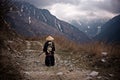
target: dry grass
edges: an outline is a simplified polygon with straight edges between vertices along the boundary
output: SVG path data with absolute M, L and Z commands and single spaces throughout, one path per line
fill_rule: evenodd
M 87 69 L 94 69 L 96 66 L 100 68 L 100 71 L 107 71 L 105 72 L 110 71 L 111 73 L 111 71 L 117 75 L 118 75 L 119 68 L 120 66 L 119 61 L 120 63 L 120 44 L 106 44 L 102 42 L 94 42 L 86 44 L 78 44 L 65 38 L 66 37 L 58 36 L 52 36 L 55 38 L 56 54 L 59 54 L 63 60 L 67 60 L 71 62 L 76 67 Z M 24 40 L 23 43 L 20 41 L 17 42 L 17 41 L 12 44 L 10 44 L 10 48 L 11 47 L 18 51 L 22 50 L 22 47 L 26 47 L 26 46 L 22 44 L 24 44 Z M 45 41 L 46 36 L 45 37 L 37 38 L 39 37 L 30 38 L 25 39 L 29 41 L 37 41 L 38 41 L 42 43 L 46 42 Z M 32 44 L 33 49 L 38 49 L 36 48 L 40 46 L 33 45 L 34 42 L 33 43 L 31 42 Z M 105 63 L 101 62 L 101 59 L 104 58 L 107 60 Z M 102 52 L 106 52 L 107 54 L 107 56 L 103 56 Z M 19 44 L 15 44 L 19 42 L 20 42 Z M 117 70 L 114 70 L 115 69 Z
M 112 60 L 115 60 L 115 62 L 117 58 L 118 62 L 117 60 L 118 63 L 120 56 L 120 44 L 106 44 L 103 42 L 93 42 L 85 44 L 78 44 L 74 42 L 69 40 L 66 38 L 62 36 L 53 36 L 55 39 L 56 53 L 60 54 L 64 59 L 70 58 L 69 59 L 69 60 L 72 59 L 70 60 L 74 59 L 73 62 L 74 63 L 78 65 L 80 65 L 84 67 L 86 67 L 86 68 L 91 66 L 92 67 L 97 65 L 100 66 L 104 66 L 105 68 L 104 64 L 101 64 L 101 59 L 103 58 L 107 58 L 107 60 L 109 64 L 105 64 L 108 65 L 113 65 L 109 63 L 113 61 L 114 63 L 116 63 Z M 32 40 L 34 40 L 32 41 L 37 40 L 44 44 L 46 36 L 45 37 L 37 38 L 31 38 L 27 39 L 31 41 Z M 106 57 L 101 53 L 105 53 L 103 52 L 107 53 Z M 115 65 L 117 64 L 113 64 Z
M 119 42 L 118 44 L 113 43 L 111 44 L 106 44 L 102 42 L 92 42 L 94 43 L 85 44 L 81 47 L 84 49 L 86 57 L 83 59 L 85 59 L 85 63 L 87 63 L 87 67 L 91 69 L 94 69 L 100 72 L 102 74 L 100 75 L 108 76 L 109 78 L 109 74 L 112 74 L 110 73 L 114 74 L 114 77 L 110 77 L 110 80 L 114 80 L 114 79 L 118 80 L 120 79 L 119 75 L 120 67 L 120 46 Z M 107 54 L 102 54 L 105 53 Z
M 67 39 L 63 37 L 55 37 L 55 43 L 57 43 L 57 46 L 55 46 L 59 49 L 58 50 L 57 52 L 61 55 L 62 55 L 64 59 L 68 59 L 69 57 L 69 61 L 71 58 L 71 60 L 76 66 L 88 69 L 89 68 L 93 68 L 97 67 L 102 68 L 106 68 L 106 70 L 109 66 L 109 70 L 111 68 L 113 69 L 117 67 L 117 70 L 119 66 L 120 68 L 119 64 L 120 66 L 120 44 L 107 44 L 103 42 L 93 42 L 85 44 L 77 44 L 74 42 L 70 41 Z M 105 59 L 106 61 L 107 62 L 103 62 L 100 60 Z M 106 53 L 106 55 L 102 54 L 105 53 Z
M 83 49 L 90 54 L 93 55 L 101 57 L 102 53 L 103 52 L 109 53 L 108 54 L 108 56 L 114 57 L 115 56 L 119 56 L 120 58 L 120 44 L 106 44 L 102 42 L 94 42 L 92 43 L 86 44 L 82 46 Z
M 56 53 L 57 54 L 59 54 L 63 60 L 67 60 L 67 61 L 72 63 L 76 67 L 87 69 L 95 69 L 97 66 L 100 70 L 100 71 L 104 72 L 105 71 L 112 72 L 116 74 L 118 74 L 119 69 L 120 65 L 119 63 L 120 61 L 120 44 L 106 44 L 103 42 L 93 42 L 85 44 L 78 44 L 65 38 L 66 37 L 58 36 L 53 36 L 55 39 Z M 41 38 L 36 38 L 26 39 L 32 41 L 37 41 L 35 40 L 39 41 L 44 44 L 46 36 Z M 106 61 L 107 62 L 103 62 L 100 60 L 105 59 Z M 102 53 L 104 53 L 104 52 L 108 54 L 104 56 Z M 117 70 L 114 70 L 115 69 Z
M 57 47 L 61 50 L 70 51 L 75 52 L 73 51 L 78 51 L 80 48 L 80 46 L 76 43 L 67 39 L 67 38 L 60 36 L 62 37 L 55 36 L 55 43 L 57 43 Z

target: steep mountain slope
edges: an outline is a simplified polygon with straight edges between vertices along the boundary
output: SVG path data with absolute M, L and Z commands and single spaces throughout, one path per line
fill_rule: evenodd
M 39 9 L 32 5 L 28 3 L 24 2 L 16 2 L 15 4 L 17 8 L 17 11 L 15 10 L 11 7 L 10 10 L 11 10 L 9 14 L 8 13 L 7 21 L 11 23 L 13 29 L 14 29 L 19 33 L 25 36 L 42 36 L 51 34 L 52 35 L 58 35 L 67 37 L 68 39 L 80 42 L 86 42 L 90 40 L 85 34 L 70 24 L 60 20 L 55 17 L 56 16 L 51 15 L 49 11 L 45 9 Z
M 115 17 L 110 20 L 105 24 L 103 25 L 101 33 L 96 36 L 95 39 L 102 41 L 111 42 L 120 42 L 120 15 L 119 15 Z

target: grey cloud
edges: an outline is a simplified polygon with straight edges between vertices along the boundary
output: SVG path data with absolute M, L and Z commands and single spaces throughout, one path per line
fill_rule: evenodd
M 87 2 L 85 4 L 89 5 L 87 6 L 83 6 L 83 9 L 87 9 L 85 10 L 89 9 L 93 10 L 91 9 L 98 9 L 96 8 L 101 9 L 111 12 L 116 13 L 120 13 L 120 0 L 105 0 L 102 2 L 97 2 L 96 0 L 96 2 L 93 0 L 89 1 L 91 0 L 85 0 Z M 52 5 L 58 3 L 67 3 L 65 4 L 69 3 L 67 4 L 80 5 L 85 5 L 81 2 L 84 0 L 25 0 L 26 1 L 30 2 L 30 3 L 35 5 L 36 6 L 40 8 L 44 8 L 43 7 Z
M 36 6 L 37 7 L 41 8 L 46 6 L 51 5 L 56 3 L 56 0 L 24 0 Z
M 101 4 L 97 3 L 94 5 L 99 9 L 100 9 L 113 13 L 120 13 L 120 0 L 104 0 L 106 1 L 99 3 Z
M 39 8 L 45 8 L 49 10 L 49 12 L 50 10 L 52 14 L 55 15 L 55 16 L 68 21 L 72 19 L 76 19 L 80 18 L 87 19 L 85 18 L 91 19 L 98 18 L 102 18 L 109 17 L 107 18 L 111 17 L 110 18 L 120 13 L 120 0 L 104 0 L 100 1 L 96 0 L 23 0 L 29 2 Z M 62 9 L 64 10 L 61 10 Z M 63 14 L 65 15 L 62 15 Z
M 120 13 L 120 0 L 111 0 L 112 6 L 112 11 L 116 13 Z
M 80 0 L 24 0 L 31 3 L 32 4 L 33 4 L 38 7 L 43 7 L 52 5 L 58 3 L 66 3 L 67 5 L 67 3 L 71 4 L 75 5 L 73 4 L 78 4 Z
M 57 3 L 64 3 L 75 4 L 73 5 L 79 4 L 81 0 L 57 0 Z

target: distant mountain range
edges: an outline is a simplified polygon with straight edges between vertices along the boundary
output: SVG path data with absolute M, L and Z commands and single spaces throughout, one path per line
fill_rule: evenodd
M 110 43 L 115 42 L 120 42 L 120 15 L 117 16 L 113 18 L 103 25 L 100 33 L 96 36 L 95 37 L 96 40 L 103 41 Z
M 89 20 L 84 20 L 80 19 L 82 20 L 78 20 L 76 21 L 74 20 L 70 22 L 70 23 L 76 27 L 80 30 L 87 34 L 88 37 L 93 38 L 94 37 L 101 32 L 101 26 L 107 22 L 109 20 L 105 19 L 101 19 Z
M 44 9 L 39 9 L 32 5 L 26 2 L 20 1 L 19 2 L 15 2 L 15 5 L 16 9 L 15 9 L 11 7 L 10 10 L 9 14 L 7 16 L 6 20 L 11 24 L 13 29 L 18 33 L 24 36 L 30 37 L 50 35 L 63 36 L 64 36 L 71 40 L 77 41 L 81 43 L 83 42 L 87 42 L 90 41 L 90 40 L 87 35 L 72 25 L 66 22 L 62 21 L 58 19 L 49 12 L 48 10 Z

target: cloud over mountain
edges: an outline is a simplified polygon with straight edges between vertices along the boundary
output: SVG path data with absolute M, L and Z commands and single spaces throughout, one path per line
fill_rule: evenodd
M 45 8 L 49 10 L 50 10 L 51 13 L 56 16 L 60 19 L 64 20 L 70 22 L 68 21 L 75 20 L 85 19 L 89 20 L 99 18 L 108 18 L 108 19 L 113 17 L 120 13 L 120 1 L 118 0 L 25 0 L 31 3 L 32 4 L 33 4 L 39 8 Z

